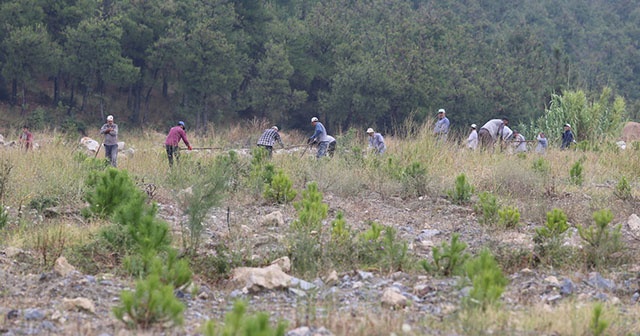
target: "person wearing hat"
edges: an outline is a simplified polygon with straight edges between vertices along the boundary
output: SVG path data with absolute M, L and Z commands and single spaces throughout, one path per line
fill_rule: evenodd
M 260 137 L 256 146 L 265 148 L 268 152 L 268 157 L 272 157 L 273 146 L 276 141 L 279 143 L 282 148 L 284 148 L 284 145 L 278 132 L 279 130 L 277 126 L 273 126 L 270 128 L 265 130 Z
M 323 124 L 319 122 L 318 117 L 312 117 L 311 122 L 314 127 L 314 134 L 308 139 L 307 143 L 312 144 L 317 141 L 318 145 L 318 150 L 316 154 L 316 159 L 326 155 L 330 140 L 327 136 L 326 130 Z
M 483 125 L 478 132 L 478 138 L 480 146 L 484 149 L 488 148 L 493 146 L 496 141 L 501 140 L 499 141 L 505 140 L 510 136 L 512 132 L 507 126 L 509 122 L 508 117 L 503 117 L 500 119 L 492 119 Z
M 386 149 L 386 147 L 383 136 L 379 133 L 374 132 L 373 128 L 368 128 L 366 132 L 368 134 L 369 138 L 369 143 L 368 148 L 373 149 L 375 153 L 379 155 L 384 153 Z
M 467 142 L 467 147 L 472 150 L 476 150 L 478 143 L 478 134 L 476 128 L 477 128 L 476 124 L 471 124 L 471 131 L 468 137 Z
M 561 149 L 568 149 L 572 143 L 576 143 L 574 135 L 571 130 L 571 125 L 567 123 L 568 124 L 564 124 L 564 131 L 562 135 L 562 140 Z
M 179 158 L 179 146 L 180 138 L 187 146 L 189 151 L 193 149 L 189 142 L 186 135 L 185 128 L 185 124 L 183 121 L 179 121 L 177 125 L 171 128 L 165 141 L 165 145 L 169 163 L 169 167 L 173 167 L 173 158 L 175 154 L 176 162 L 178 162 Z
M 527 150 L 527 146 L 525 137 L 518 131 L 514 129 L 513 134 L 513 146 L 515 147 L 514 151 L 515 153 L 519 153 L 526 152 Z
M 540 132 L 537 137 L 537 141 L 536 152 L 542 154 L 544 154 L 548 145 L 548 142 L 546 137 L 544 133 L 542 132 Z
M 450 122 L 448 118 L 446 117 L 446 113 L 444 109 L 439 109 L 437 116 L 438 119 L 434 127 L 434 133 L 439 141 L 446 141 L 447 135 L 449 130 Z
M 114 118 L 112 115 L 108 115 L 106 119 L 107 122 L 102 126 L 100 130 L 100 134 L 104 134 L 104 140 L 103 144 L 105 149 L 105 156 L 110 162 L 111 166 L 117 167 L 118 137 L 118 126 L 114 122 Z

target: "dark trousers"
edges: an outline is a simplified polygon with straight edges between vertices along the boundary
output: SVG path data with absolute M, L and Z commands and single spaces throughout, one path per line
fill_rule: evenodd
M 333 157 L 334 154 L 336 149 L 336 141 L 333 141 L 329 143 L 328 147 L 327 152 L 329 156 L 329 157 Z
M 173 165 L 173 158 L 175 154 L 176 162 L 180 161 L 179 160 L 179 148 L 176 144 L 176 146 L 170 145 L 166 145 L 166 150 L 169 163 L 170 167 L 174 166 Z
M 105 150 L 105 156 L 110 162 L 111 166 L 116 167 L 117 167 L 117 161 L 118 145 L 116 144 L 112 145 L 108 145 L 104 144 Z
M 258 145 L 258 146 L 266 149 L 268 153 L 268 157 L 270 158 L 272 157 L 273 147 L 274 146 L 261 145 L 262 144 Z
M 481 128 L 478 132 L 478 138 L 480 146 L 482 149 L 486 149 L 492 147 L 494 143 L 494 140 L 490 133 L 487 129 L 483 128 Z

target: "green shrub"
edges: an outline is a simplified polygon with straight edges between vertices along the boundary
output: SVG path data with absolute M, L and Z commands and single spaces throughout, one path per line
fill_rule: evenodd
M 291 202 L 297 196 L 297 192 L 293 188 L 293 183 L 289 177 L 285 174 L 283 170 L 279 169 L 275 175 L 272 179 L 271 183 L 265 186 L 265 190 L 263 194 L 264 198 L 269 201 L 280 204 L 285 204 Z
M 265 313 L 257 313 L 256 315 L 246 316 L 246 309 L 247 303 L 240 301 L 236 301 L 231 312 L 227 313 L 225 317 L 225 322 L 222 328 L 216 328 L 216 323 L 210 320 L 205 323 L 202 328 L 203 335 L 208 336 L 233 336 L 237 335 L 250 336 L 284 336 L 287 328 L 287 324 L 283 322 L 279 322 L 275 328 L 272 327 L 269 320 L 269 315 Z
M 29 208 L 37 210 L 38 212 L 42 212 L 44 209 L 57 206 L 59 203 L 59 199 L 60 198 L 41 195 L 42 196 L 37 196 L 33 198 L 29 201 Z
M 163 284 L 160 279 L 160 275 L 154 272 L 150 274 L 144 279 L 137 281 L 135 291 L 130 291 L 126 290 L 121 293 L 121 303 L 112 309 L 117 319 L 124 322 L 131 328 L 136 327 L 147 329 L 154 325 L 165 325 L 169 323 L 180 326 L 183 322 L 183 313 L 185 306 L 173 295 L 174 287 L 167 284 Z
M 587 227 L 578 224 L 578 232 L 581 238 L 588 244 L 585 249 L 587 267 L 599 267 L 606 265 L 618 264 L 624 262 L 624 258 L 618 257 L 612 259 L 612 255 L 621 252 L 624 248 L 621 238 L 621 224 L 612 228 L 608 227 L 614 216 L 610 210 L 607 209 L 594 212 L 593 217 L 595 224 Z
M 622 176 L 618 182 L 615 188 L 614 192 L 614 196 L 622 200 L 629 200 L 633 198 L 632 194 L 632 190 L 630 185 L 626 177 Z
M 151 263 L 150 269 L 150 273 L 160 274 L 160 282 L 166 285 L 170 285 L 174 288 L 179 288 L 191 283 L 192 279 L 192 272 L 187 260 L 178 258 L 178 252 L 171 248 L 167 253 L 164 260 L 159 257 L 154 258 Z
M 603 319 L 603 307 L 601 303 L 594 304 L 594 307 L 592 317 L 589 326 L 590 331 L 592 332 L 593 336 L 598 336 L 605 335 L 605 331 L 609 325 L 609 322 Z
M 490 225 L 494 224 L 498 222 L 498 212 L 500 208 L 496 197 L 492 193 L 484 191 L 478 195 L 478 202 L 474 206 L 474 210 L 476 214 L 480 214 L 479 221 L 481 224 Z
M 570 182 L 576 185 L 581 186 L 583 182 L 584 179 L 583 174 L 583 165 L 581 161 L 578 161 L 574 163 L 570 169 Z
M 89 204 L 89 212 L 101 218 L 108 218 L 114 213 L 119 206 L 128 202 L 129 198 L 135 195 L 139 192 L 135 185 L 129 177 L 126 171 L 113 168 L 109 168 L 102 172 L 97 172 L 86 184 L 93 189 L 86 193 L 86 199 Z
M 292 261 L 292 266 L 295 271 L 304 274 L 309 272 L 314 273 L 318 270 L 322 255 L 322 221 L 326 218 L 328 210 L 328 205 L 322 202 L 322 193 L 319 191 L 316 183 L 311 183 L 303 193 L 301 201 L 294 204 L 298 214 L 298 218 L 290 225 L 290 254 Z
M 4 206 L 0 201 L 0 230 L 4 229 L 8 223 L 9 221 L 9 215 Z
M 466 274 L 471 281 L 473 287 L 468 296 L 466 302 L 469 307 L 485 310 L 490 306 L 497 304 L 505 288 L 508 283 L 508 279 L 504 276 L 495 259 L 487 249 L 483 249 L 479 256 L 469 260 L 465 265 Z
M 473 186 L 469 183 L 468 179 L 464 173 L 457 176 L 456 179 L 455 184 L 453 189 L 447 191 L 448 196 L 454 203 L 459 204 L 463 204 L 468 203 L 474 190 Z
M 534 171 L 544 175 L 548 174 L 551 170 L 551 167 L 549 161 L 544 158 L 541 157 L 533 161 L 532 168 Z
M 354 258 L 355 247 L 351 240 L 352 238 L 352 233 L 346 221 L 342 212 L 340 210 L 337 214 L 335 219 L 331 223 L 331 235 L 326 251 L 327 257 L 332 261 L 334 265 L 346 265 L 347 267 L 351 267 L 355 259 Z
M 401 179 L 406 193 L 418 196 L 420 196 L 427 194 L 428 178 L 427 169 L 419 162 L 414 162 L 402 170 Z
M 533 240 L 535 245 L 534 250 L 541 261 L 552 266 L 558 266 L 564 263 L 568 248 L 563 246 L 563 234 L 568 230 L 567 217 L 565 213 L 559 209 L 554 209 L 546 214 L 546 222 L 544 226 L 535 229 L 536 232 Z
M 498 209 L 498 213 L 499 219 L 498 224 L 506 228 L 515 228 L 519 224 L 520 218 L 520 213 L 517 207 L 510 206 L 506 206 L 499 210 Z
M 358 260 L 367 267 L 376 267 L 384 271 L 390 271 L 388 272 L 403 270 L 409 261 L 407 242 L 398 242 L 396 231 L 392 226 L 386 226 L 373 222 L 369 222 L 371 227 L 367 230 L 359 235 L 358 240 Z
M 443 241 L 440 247 L 433 247 L 432 250 L 433 261 L 429 263 L 426 259 L 421 262 L 422 267 L 428 272 L 432 274 L 445 276 L 460 275 L 464 273 L 464 264 L 469 257 L 469 254 L 463 252 L 467 248 L 467 244 L 459 241 L 459 234 L 454 233 L 449 244 Z
M 61 256 L 65 249 L 67 244 L 67 237 L 64 228 L 60 226 L 52 227 L 44 226 L 38 228 L 35 233 L 35 244 L 34 249 L 40 258 L 42 263 L 43 269 L 51 269 L 54 265 L 55 261 Z

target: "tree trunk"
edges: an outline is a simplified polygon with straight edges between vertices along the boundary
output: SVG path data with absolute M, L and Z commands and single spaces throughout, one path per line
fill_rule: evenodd
M 26 84 L 24 83 L 22 83 L 21 92 L 22 97 L 21 102 L 21 114 L 24 115 L 26 111 L 26 103 L 27 105 L 26 96 Z
M 59 75 L 55 75 L 53 79 L 54 84 L 53 101 L 53 105 L 56 107 L 60 99 L 59 88 Z
M 72 83 L 71 86 L 69 103 L 67 111 L 67 115 L 70 116 L 72 115 L 72 109 L 74 104 L 75 88 L 75 84 Z
M 17 79 L 13 79 L 12 82 L 12 90 L 11 101 L 11 105 L 15 105 L 17 102 L 17 97 L 18 83 Z
M 85 109 L 87 97 L 89 93 L 89 89 L 85 87 L 83 90 L 82 101 L 80 109 L 80 112 L 84 112 L 84 107 Z
M 166 74 L 164 75 L 163 76 L 162 94 L 163 98 L 167 98 L 168 96 L 168 83 Z

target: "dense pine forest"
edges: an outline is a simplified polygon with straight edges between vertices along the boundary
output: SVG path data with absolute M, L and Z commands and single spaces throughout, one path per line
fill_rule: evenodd
M 180 117 L 196 128 L 261 117 L 288 128 L 308 127 L 309 117 L 318 115 L 334 133 L 353 127 L 374 127 L 388 133 L 407 118 L 422 119 L 435 116 L 437 109 L 445 107 L 453 125 L 459 128 L 470 122 L 480 123 L 499 115 L 509 115 L 516 124 L 538 119 L 549 106 L 552 96 L 570 90 L 582 90 L 596 99 L 605 88 L 626 100 L 626 117 L 637 119 L 640 115 L 640 9 L 635 1 L 575 0 L 560 1 L 448 0 L 272 0 L 0 0 L 0 99 L 3 103 L 0 121 L 30 122 L 36 128 L 52 122 L 82 128 L 83 123 L 99 123 L 106 114 L 116 114 L 120 124 L 131 126 L 166 126 Z

